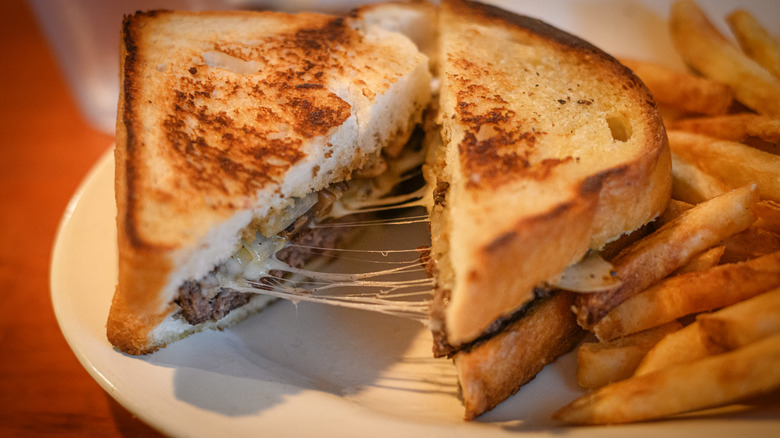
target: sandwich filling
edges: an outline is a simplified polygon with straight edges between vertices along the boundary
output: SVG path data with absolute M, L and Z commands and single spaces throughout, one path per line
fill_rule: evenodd
M 272 283 L 289 278 L 292 271 L 301 270 L 315 259 L 322 260 L 332 255 L 330 250 L 339 247 L 355 233 L 355 228 L 339 223 L 359 221 L 368 218 L 373 211 L 407 205 L 403 201 L 418 197 L 419 193 L 391 196 L 401 183 L 421 165 L 425 153 L 417 146 L 406 147 L 399 156 L 390 158 L 380 157 L 356 172 L 353 179 L 332 184 L 327 188 L 295 200 L 292 205 L 279 214 L 271 215 L 267 221 L 256 221 L 246 230 L 234 254 L 199 280 L 186 280 L 179 288 L 174 303 L 179 307 L 173 317 L 194 325 L 222 319 L 232 311 L 246 304 L 265 289 L 272 289 Z M 418 142 L 414 137 L 409 143 Z
M 253 294 L 236 291 L 235 286 L 247 287 L 249 281 L 258 281 L 266 277 L 278 277 L 283 275 L 283 271 L 274 268 L 275 261 L 300 269 L 315 254 L 301 247 L 289 245 L 293 242 L 305 243 L 323 249 L 334 248 L 346 232 L 347 228 L 321 228 L 311 227 L 311 223 L 317 223 L 327 219 L 327 209 L 332 206 L 334 198 L 341 195 L 341 190 L 345 184 L 341 183 L 296 201 L 294 205 L 286 210 L 281 221 L 276 220 L 284 225 L 283 230 L 274 235 L 267 236 L 258 230 L 253 237 L 242 239 L 238 251 L 199 281 L 188 280 L 179 289 L 175 301 L 181 309 L 179 315 L 193 325 L 201 324 L 209 320 L 217 321 L 234 309 L 248 303 Z

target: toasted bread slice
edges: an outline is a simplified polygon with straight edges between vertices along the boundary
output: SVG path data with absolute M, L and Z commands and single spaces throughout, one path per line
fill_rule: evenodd
M 461 351 L 454 355 L 453 360 L 456 367 L 464 405 L 464 419 L 471 420 L 493 408 L 513 394 L 521 387 L 533 379 L 546 365 L 575 347 L 581 340 L 585 332 L 577 324 L 570 309 L 574 302 L 574 293 L 565 291 L 559 291 L 551 296 L 534 301 L 523 315 L 509 324 L 499 333 L 485 342 L 480 343 L 469 349 Z
M 427 59 L 406 36 L 350 19 L 307 13 L 292 15 L 270 12 L 178 12 L 156 11 L 127 16 L 123 26 L 121 53 L 121 85 L 116 137 L 116 191 L 119 258 L 119 279 L 107 326 L 109 340 L 120 349 L 131 354 L 147 353 L 203 327 L 227 325 L 263 305 L 264 297 L 253 298 L 241 309 L 220 320 L 194 326 L 176 318 L 175 295 L 184 281 L 197 280 L 236 252 L 243 235 L 257 231 L 272 237 L 288 225 L 290 216 L 296 214 L 296 201 L 346 178 L 380 154 L 383 149 L 397 151 L 406 141 L 430 99 L 430 76 Z
M 664 208 L 671 192 L 670 157 L 664 128 L 650 92 L 630 70 L 593 45 L 535 19 L 515 15 L 495 7 L 467 1 L 443 0 L 439 13 L 440 51 L 440 121 L 442 128 L 442 147 L 431 154 L 429 175 L 437 175 L 432 214 L 432 255 L 437 262 L 439 284 L 432 317 L 435 327 L 455 349 L 477 339 L 499 319 L 506 318 L 534 298 L 535 285 L 553 280 L 565 267 L 581 259 L 589 249 L 598 249 L 609 241 L 654 219 Z

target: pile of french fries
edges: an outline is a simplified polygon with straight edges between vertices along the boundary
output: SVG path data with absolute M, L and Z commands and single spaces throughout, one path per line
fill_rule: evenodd
M 677 52 L 694 73 L 680 72 L 642 61 L 622 59 L 651 89 L 662 111 L 672 153 L 673 193 L 667 211 L 655 221 L 655 230 L 628 245 L 611 260 L 620 278 L 631 279 L 621 292 L 621 300 L 589 328 L 598 341 L 582 343 L 577 352 L 579 384 L 590 392 L 557 411 L 553 417 L 569 424 L 615 424 L 655 419 L 743 402 L 780 391 L 780 155 L 780 46 L 748 11 L 738 10 L 725 17 L 737 44 L 731 42 L 717 30 L 693 0 L 680 0 L 672 4 L 669 29 Z

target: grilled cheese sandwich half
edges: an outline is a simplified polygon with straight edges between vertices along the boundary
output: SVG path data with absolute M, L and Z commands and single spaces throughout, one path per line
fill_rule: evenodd
M 431 78 L 427 59 L 406 36 L 353 18 L 306 13 L 292 15 L 272 12 L 184 12 L 152 11 L 126 17 L 123 27 L 121 54 L 121 90 L 116 139 L 116 191 L 119 258 L 119 279 L 107 325 L 109 340 L 121 350 L 131 354 L 148 353 L 202 328 L 226 326 L 266 304 L 268 297 L 235 293 L 222 284 L 267 273 L 267 261 L 308 221 L 317 219 L 343 190 L 339 185 L 362 173 L 373 174 L 384 169 L 383 160 L 399 154 L 429 101 Z M 183 310 L 189 306 L 203 311 L 189 318 Z
M 468 418 L 473 418 L 509 396 L 558 355 L 575 345 L 578 329 L 567 298 L 555 286 L 566 269 L 610 241 L 649 222 L 665 208 L 671 189 L 669 150 L 664 128 L 650 92 L 630 70 L 595 46 L 540 21 L 468 0 L 444 0 L 439 11 L 439 78 L 441 82 L 438 120 L 442 130 L 438 148 L 430 152 L 425 174 L 434 190 L 430 209 L 432 236 L 431 258 L 437 282 L 431 315 L 436 355 L 455 356 Z M 548 347 L 534 348 L 519 344 L 542 342 Z M 522 328 L 522 337 L 505 335 Z M 533 318 L 543 318 L 544 324 L 528 322 Z

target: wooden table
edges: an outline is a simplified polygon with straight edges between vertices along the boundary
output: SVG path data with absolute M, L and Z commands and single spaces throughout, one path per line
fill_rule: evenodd
M 102 154 L 111 146 L 114 137 L 91 128 L 81 115 L 61 76 L 54 59 L 24 0 L 7 0 L 0 3 L 0 51 L 3 57 L 0 80 L 0 197 L 3 203 L 0 219 L 0 294 L 4 295 L 0 309 L 0 436 L 155 436 L 155 432 L 114 401 L 82 368 L 61 334 L 52 309 L 49 286 L 49 266 L 54 236 L 61 216 L 71 196 L 84 176 Z

